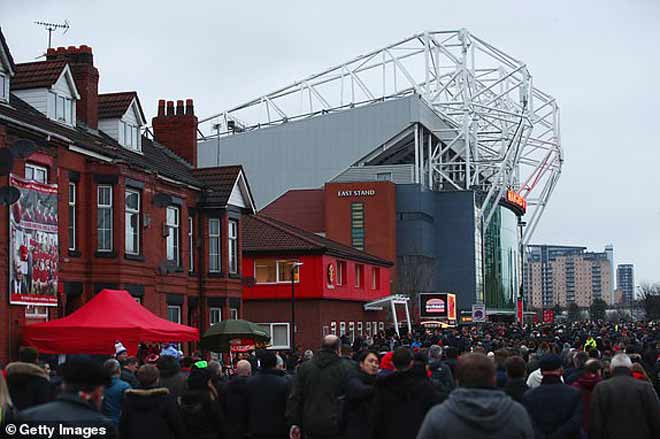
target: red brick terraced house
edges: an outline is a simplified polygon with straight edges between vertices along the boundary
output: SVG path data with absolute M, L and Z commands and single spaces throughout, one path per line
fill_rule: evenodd
M 387 312 L 380 310 L 365 310 L 365 304 L 390 296 L 390 281 L 392 262 L 263 215 L 245 217 L 243 224 L 243 272 L 245 279 L 243 290 L 244 315 L 249 320 L 259 323 L 270 332 L 272 349 L 291 349 L 291 320 L 292 276 L 295 299 L 295 347 L 303 349 L 317 349 L 322 336 L 330 334 L 368 337 L 384 330 Z M 302 263 L 300 267 L 292 269 L 294 263 Z
M 192 100 L 158 103 L 158 115 L 152 120 L 153 140 L 141 135 L 147 123 L 136 91 L 98 94 L 99 74 L 93 62 L 92 49 L 86 46 L 49 49 L 45 61 L 15 64 L 0 30 L 0 188 L 19 184 L 28 189 L 14 205 L 0 205 L 0 363 L 15 359 L 24 325 L 70 314 L 103 288 L 125 289 L 156 315 L 205 330 L 212 322 L 242 316 L 241 288 L 243 225 L 246 215 L 254 214 L 254 204 L 244 172 L 240 166 L 196 169 L 197 123 Z M 37 146 L 25 148 L 25 140 Z

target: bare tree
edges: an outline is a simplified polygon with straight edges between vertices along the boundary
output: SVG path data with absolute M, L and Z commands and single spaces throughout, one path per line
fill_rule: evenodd
M 646 319 L 651 320 L 660 319 L 660 283 L 652 284 L 644 281 L 640 286 L 641 295 L 640 300 L 646 314 Z
M 406 294 L 410 299 L 410 304 L 413 311 L 411 317 L 417 315 L 418 307 L 418 294 L 421 292 L 429 292 L 431 289 L 434 258 L 421 255 L 406 255 L 397 258 L 397 282 L 395 291 L 399 293 Z

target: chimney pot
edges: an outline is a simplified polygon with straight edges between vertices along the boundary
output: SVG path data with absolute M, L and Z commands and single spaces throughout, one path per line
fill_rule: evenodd
M 188 98 L 187 100 L 186 98 L 186 109 L 185 114 L 188 115 L 194 115 L 194 112 L 193 99 Z
M 160 99 L 158 102 L 158 116 L 160 117 L 165 115 L 165 101 L 164 99 Z
M 176 109 L 174 101 L 159 100 L 158 104 L 159 108 L 158 115 L 152 119 L 152 124 L 154 139 L 187 161 L 193 166 L 197 166 L 197 125 L 198 121 L 193 112 L 193 104 L 192 99 L 176 100 Z M 163 114 L 163 106 L 166 106 L 166 114 Z
M 167 101 L 167 116 L 174 116 L 174 102 L 172 101 Z
M 177 100 L 176 109 L 176 115 L 183 115 L 184 113 L 184 101 L 182 100 Z

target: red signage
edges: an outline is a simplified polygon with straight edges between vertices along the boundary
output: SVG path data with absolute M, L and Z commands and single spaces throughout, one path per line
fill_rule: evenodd
M 553 323 L 554 321 L 554 310 L 552 309 L 546 309 L 544 310 L 543 311 L 543 323 Z
M 523 214 L 526 212 L 526 207 L 527 203 L 525 199 L 521 195 L 516 192 L 512 190 L 508 190 L 506 196 L 506 201 L 522 210 Z
M 453 294 L 448 294 L 447 297 L 448 316 L 448 320 L 456 320 L 456 302 L 455 295 Z
M 517 304 L 517 310 L 518 322 L 522 323 L 523 321 L 523 301 L 522 299 L 518 299 Z

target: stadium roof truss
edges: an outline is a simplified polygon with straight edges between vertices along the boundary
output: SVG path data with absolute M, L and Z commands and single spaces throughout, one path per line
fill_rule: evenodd
M 560 137 L 559 109 L 555 98 L 534 87 L 532 78 L 525 64 L 461 28 L 455 31 L 423 32 L 377 50 L 370 52 L 210 117 L 200 120 L 200 126 L 212 125 L 211 134 L 199 134 L 205 139 L 258 129 L 416 94 L 423 100 L 444 123 L 445 128 L 430 132 L 418 126 L 414 128 L 414 181 L 434 190 L 450 187 L 456 190 L 480 189 L 485 196 L 482 209 L 483 225 L 487 227 L 499 202 L 508 189 L 515 190 L 528 201 L 528 224 L 522 242 L 528 243 L 560 177 L 563 158 Z

